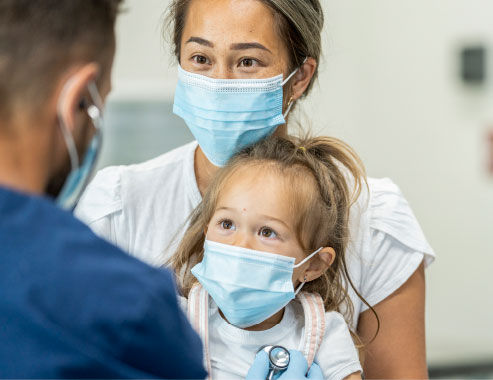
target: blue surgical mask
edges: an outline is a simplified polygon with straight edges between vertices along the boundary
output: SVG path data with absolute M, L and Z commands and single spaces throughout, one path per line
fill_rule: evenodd
M 297 295 L 304 283 L 299 286 L 295 291 L 292 282 L 293 270 L 305 263 L 315 255 L 320 252 L 321 248 L 314 252 L 296 265 L 294 258 L 271 253 L 253 250 L 219 243 L 206 240 L 204 244 L 204 256 L 202 262 L 194 266 L 191 271 L 213 299 L 228 321 L 235 326 L 242 328 L 253 326 L 264 321 L 287 305 Z
M 91 82 L 88 87 L 89 93 L 94 104 L 90 105 L 87 109 L 88 114 L 95 128 L 95 133 L 83 158 L 80 164 L 79 157 L 73 137 L 65 123 L 60 111 L 59 112 L 60 126 L 65 140 L 71 163 L 71 171 L 56 199 L 56 203 L 62 208 L 72 211 L 75 207 L 88 183 L 92 173 L 93 173 L 102 144 L 102 100 L 97 90 L 95 83 Z
M 283 87 L 298 70 L 296 70 L 283 81 L 283 74 L 272 78 L 264 79 L 216 79 L 188 72 L 178 67 L 178 83 L 176 88 L 173 112 L 184 120 L 206 156 L 211 163 L 220 167 L 225 166 L 228 160 L 238 151 L 271 135 L 279 125 L 285 124 L 285 118 L 291 107 L 292 101 L 283 116 Z

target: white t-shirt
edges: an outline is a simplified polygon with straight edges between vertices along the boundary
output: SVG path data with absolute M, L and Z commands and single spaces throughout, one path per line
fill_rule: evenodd
M 302 341 L 305 327 L 305 317 L 301 303 L 295 299 L 286 306 L 283 317 L 280 323 L 270 329 L 262 331 L 248 331 L 231 325 L 222 318 L 214 301 L 210 298 L 209 305 L 209 351 L 211 360 L 212 374 L 211 378 L 217 380 L 225 380 L 244 379 L 254 360 L 258 349 L 264 345 L 280 345 L 289 349 L 301 350 L 299 345 Z M 325 380 L 340 380 L 351 374 L 362 370 L 357 351 L 350 335 L 348 327 L 342 315 L 336 312 L 327 312 L 325 316 L 325 334 L 314 360 L 321 367 Z M 187 300 L 180 296 L 180 302 L 185 314 L 187 307 Z
M 162 266 L 172 255 L 185 231 L 188 218 L 201 199 L 194 171 L 194 154 L 198 143 L 192 142 L 149 161 L 137 165 L 109 167 L 100 171 L 89 186 L 76 209 L 76 215 L 90 226 L 96 234 L 108 240 L 138 258 L 153 266 Z M 347 262 L 352 281 L 369 304 L 375 305 L 396 291 L 415 271 L 423 260 L 426 266 L 433 261 L 435 255 L 428 243 L 409 205 L 396 185 L 390 179 L 368 179 L 369 192 L 364 191 L 351 211 L 351 243 L 347 253 Z M 367 308 L 351 289 L 350 294 L 354 307 L 353 329 L 355 329 L 359 314 Z

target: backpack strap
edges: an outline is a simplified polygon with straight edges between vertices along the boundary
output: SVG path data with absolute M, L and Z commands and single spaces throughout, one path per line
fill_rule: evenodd
M 208 373 L 208 379 L 211 379 L 211 363 L 209 349 L 209 328 L 208 330 L 209 297 L 207 292 L 200 284 L 196 284 L 192 288 L 189 294 L 188 301 L 188 314 L 189 320 L 195 330 L 199 335 L 202 341 L 204 356 L 204 364 Z
M 314 360 L 316 354 L 324 337 L 325 331 L 325 311 L 323 301 L 320 295 L 316 293 L 300 292 L 297 296 L 298 300 L 302 303 L 305 319 L 305 327 L 301 342 L 300 343 L 300 350 L 308 361 L 308 368 L 310 368 Z
M 297 296 L 302 305 L 305 319 L 305 328 L 299 348 L 307 360 L 309 369 L 312 363 L 324 337 L 325 331 L 325 311 L 322 298 L 319 294 L 304 292 L 300 292 Z M 211 362 L 209 348 L 209 331 L 208 327 L 209 311 L 209 296 L 207 292 L 200 284 L 195 284 L 190 292 L 188 299 L 188 316 L 191 324 L 202 339 L 204 356 L 204 364 L 208 372 L 208 379 L 211 379 Z

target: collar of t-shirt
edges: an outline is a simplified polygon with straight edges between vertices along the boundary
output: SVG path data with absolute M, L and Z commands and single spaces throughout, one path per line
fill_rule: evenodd
M 215 331 L 221 336 L 229 341 L 244 344 L 262 346 L 267 342 L 280 341 L 286 336 L 293 333 L 293 328 L 295 330 L 299 321 L 295 314 L 293 302 L 290 302 L 285 308 L 284 314 L 280 322 L 276 325 L 269 329 L 261 331 L 251 331 L 239 328 L 229 323 L 221 317 L 217 306 L 212 299 L 210 299 L 209 324 L 211 328 L 210 331 Z

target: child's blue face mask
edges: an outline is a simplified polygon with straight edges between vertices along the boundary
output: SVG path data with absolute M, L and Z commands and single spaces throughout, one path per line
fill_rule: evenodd
M 240 150 L 261 140 L 272 134 L 279 125 L 285 124 L 285 118 L 291 107 L 291 102 L 286 112 L 282 114 L 283 102 L 283 87 L 298 70 L 293 71 L 284 81 L 282 74 L 272 78 L 264 79 L 216 79 L 188 72 L 178 67 L 178 82 L 175 95 L 173 112 L 183 118 L 209 161 L 217 166 L 224 166 L 231 157 Z
M 243 328 L 252 326 L 264 321 L 287 305 L 297 295 L 304 283 L 294 290 L 292 279 L 294 269 L 301 266 L 321 251 L 321 247 L 295 266 L 294 258 L 266 252 L 257 251 L 240 247 L 223 244 L 206 240 L 204 246 L 204 256 L 202 262 L 194 266 L 191 271 L 213 299 L 230 324 Z

